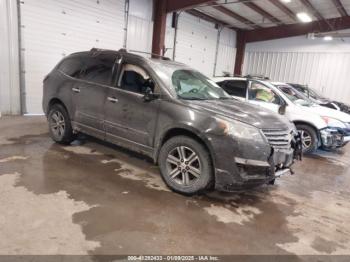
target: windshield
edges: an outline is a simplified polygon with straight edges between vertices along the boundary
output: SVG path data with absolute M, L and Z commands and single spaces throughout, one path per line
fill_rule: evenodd
M 294 104 L 305 106 L 310 106 L 313 104 L 307 97 L 290 86 L 285 86 L 279 85 L 281 86 L 277 86 L 279 90 L 283 92 Z
M 228 94 L 220 87 L 214 82 L 200 73 L 199 72 L 187 69 L 188 70 L 176 70 L 172 75 L 172 84 L 178 96 L 183 99 L 196 100 L 226 99 L 231 99 L 231 96 Z
M 314 90 L 310 88 L 308 88 L 308 91 L 311 97 L 315 99 L 323 99 L 324 97 L 319 94 L 319 93 Z
M 307 86 L 299 85 L 295 84 L 294 86 L 292 83 L 292 86 L 300 92 L 304 94 L 308 97 L 310 97 L 317 100 L 318 99 L 323 99 L 323 98 L 319 93 L 312 89 Z

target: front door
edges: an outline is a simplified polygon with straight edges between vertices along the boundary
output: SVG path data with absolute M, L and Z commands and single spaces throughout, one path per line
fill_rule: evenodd
M 107 98 L 105 106 L 105 118 L 106 136 L 107 140 L 133 149 L 148 154 L 152 154 L 153 150 L 153 135 L 155 130 L 160 99 L 145 102 L 144 97 L 146 87 L 145 82 L 150 76 L 147 71 L 140 67 L 135 65 L 123 63 L 120 76 L 115 88 L 110 88 L 107 94 Z M 153 88 L 157 90 L 158 87 Z
M 280 105 L 281 105 L 281 98 L 270 88 L 259 82 L 255 81 L 251 81 L 250 84 L 248 91 L 248 101 L 253 104 L 261 106 L 274 112 L 278 113 Z

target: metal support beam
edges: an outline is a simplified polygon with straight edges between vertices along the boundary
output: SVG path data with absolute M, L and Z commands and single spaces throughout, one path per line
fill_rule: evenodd
M 200 5 L 209 3 L 216 2 L 213 0 L 164 0 L 162 1 L 167 2 L 167 7 L 166 11 L 169 12 L 174 12 L 180 10 L 190 9 Z
M 269 0 L 270 2 L 282 11 L 287 15 L 294 21 L 296 21 L 296 14 L 285 5 L 279 0 Z
M 303 4 L 309 11 L 314 16 L 319 20 L 323 20 L 325 19 L 319 11 L 313 6 L 309 0 L 300 0 Z
M 305 35 L 309 33 L 317 33 L 333 31 L 337 30 L 350 29 L 350 16 L 345 17 L 335 18 L 301 24 L 283 25 L 281 26 L 265 28 L 247 31 L 245 33 L 245 39 L 247 43 L 252 42 L 263 41 L 284 38 L 296 36 Z M 332 26 L 332 30 L 330 30 L 330 25 Z
M 340 0 L 332 0 L 335 6 L 342 17 L 348 16 L 348 14 Z
M 186 11 L 184 11 L 190 14 L 206 21 L 211 22 L 215 24 L 222 25 L 227 27 L 231 27 L 231 25 L 227 24 L 227 23 L 217 19 L 202 12 L 194 9 L 189 10 Z
M 226 8 L 217 4 L 212 4 L 211 7 L 225 14 L 226 15 L 231 17 L 253 28 L 261 28 L 261 27 L 257 25 L 252 21 L 234 12 L 233 11 Z
M 153 28 L 152 49 L 152 54 L 163 55 L 164 53 L 165 34 L 166 30 L 167 2 L 166 0 L 154 0 L 154 23 Z
M 246 41 L 246 32 L 248 31 L 237 31 L 236 51 L 235 63 L 234 72 L 235 75 L 242 75 L 242 71 L 243 67 L 245 53 Z
M 242 2 L 242 3 L 250 8 L 264 17 L 272 22 L 276 24 L 283 24 L 283 22 L 277 18 L 254 3 L 252 2 Z

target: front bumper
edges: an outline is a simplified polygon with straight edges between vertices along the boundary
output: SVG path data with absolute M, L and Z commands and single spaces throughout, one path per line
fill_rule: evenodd
M 240 191 L 252 188 L 268 183 L 278 177 L 289 174 L 293 173 L 290 167 L 291 167 L 294 162 L 294 159 L 301 157 L 301 156 L 295 154 L 296 150 L 292 148 L 288 150 L 275 150 L 272 148 L 272 152 L 270 157 L 267 162 L 248 159 L 238 158 L 236 156 L 235 160 L 238 170 L 240 178 L 240 181 L 235 181 L 234 184 L 230 178 L 228 177 L 232 177 L 232 174 L 227 174 L 227 172 L 222 170 L 217 170 L 215 171 L 222 173 L 219 175 L 215 178 L 221 178 L 216 180 L 216 189 L 221 191 L 232 192 Z
M 326 149 L 333 149 L 344 146 L 346 144 L 350 141 L 350 129 L 344 128 L 346 129 L 338 128 L 327 128 L 320 131 L 320 132 L 322 147 Z

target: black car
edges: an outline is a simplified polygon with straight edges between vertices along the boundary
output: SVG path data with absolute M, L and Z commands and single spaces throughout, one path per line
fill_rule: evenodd
M 305 85 L 295 84 L 290 83 L 288 84 L 292 86 L 296 89 L 304 94 L 314 102 L 322 106 L 328 107 L 332 109 L 338 110 L 350 114 L 350 106 L 345 104 L 341 102 L 334 101 L 323 97 L 318 92 L 313 89 L 312 89 Z
M 214 187 L 219 190 L 231 191 L 256 186 L 274 181 L 275 177 L 289 172 L 294 159 L 300 151 L 300 140 L 296 139 L 295 126 L 278 115 L 267 110 L 234 100 L 226 92 L 205 76 L 185 65 L 162 58 L 147 58 L 121 50 L 116 51 L 93 49 L 91 51 L 72 54 L 61 61 L 44 80 L 43 109 L 48 119 L 51 138 L 58 143 L 68 144 L 74 140 L 77 133 L 81 132 L 146 155 L 152 158 L 160 167 L 161 175 L 166 184 L 174 191 L 189 195 Z

